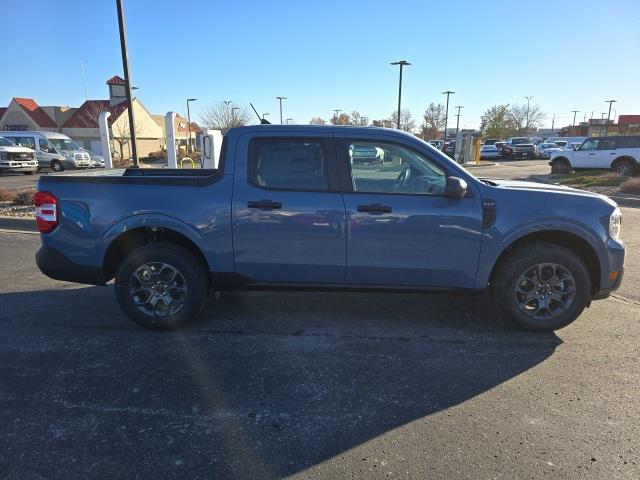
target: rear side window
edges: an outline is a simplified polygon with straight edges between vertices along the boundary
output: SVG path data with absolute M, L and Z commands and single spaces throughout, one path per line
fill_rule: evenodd
M 616 149 L 616 139 L 610 138 L 605 138 L 600 140 L 598 144 L 598 150 L 612 150 Z
M 619 148 L 640 148 L 640 137 L 620 137 L 618 140 L 618 144 Z
M 284 190 L 297 190 L 316 191 L 329 189 L 327 158 L 326 147 L 322 141 L 317 139 L 284 139 L 262 138 L 264 139 L 253 139 L 250 151 L 249 166 L 250 183 L 262 188 Z

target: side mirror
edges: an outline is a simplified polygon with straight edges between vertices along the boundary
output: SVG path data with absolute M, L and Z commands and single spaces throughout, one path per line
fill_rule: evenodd
M 468 186 L 465 180 L 458 177 L 451 176 L 447 178 L 446 183 L 444 191 L 444 197 L 454 199 L 462 199 L 466 195 Z

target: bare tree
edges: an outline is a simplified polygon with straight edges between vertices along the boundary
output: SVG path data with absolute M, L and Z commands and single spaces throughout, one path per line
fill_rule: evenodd
M 411 113 L 408 109 L 402 109 L 400 116 L 400 129 L 407 132 L 413 132 L 416 127 L 416 123 Z M 390 120 L 393 126 L 397 126 L 397 111 L 394 111 L 391 115 Z
M 122 161 L 125 159 L 125 155 L 124 146 L 130 143 L 131 136 L 128 122 L 121 121 L 119 122 L 114 122 L 111 127 L 111 135 L 112 139 L 119 147 L 113 152 L 118 155 Z M 135 125 L 135 129 L 134 131 L 137 138 L 140 135 L 141 131 L 140 125 Z M 128 155 L 126 158 L 130 158 Z
M 395 128 L 396 124 L 394 120 L 387 118 L 388 119 L 374 120 L 372 121 L 372 125 L 376 127 L 391 128 Z
M 250 119 L 250 115 L 246 107 L 235 107 L 231 102 L 219 101 L 208 105 L 200 115 L 200 121 L 207 129 L 219 129 L 224 134 L 231 128 L 243 126 L 249 124 Z
M 361 115 L 359 111 L 353 110 L 350 115 L 351 120 L 351 124 L 360 126 L 364 126 L 368 125 L 368 118 L 364 116 Z
M 323 125 L 327 122 L 325 120 L 320 117 L 313 117 L 309 122 L 309 124 L 314 125 Z
M 445 123 L 445 107 L 441 104 L 435 104 L 432 102 L 425 110 L 423 117 L 422 130 L 422 138 L 425 140 L 438 138 L 440 131 L 444 131 Z
M 540 124 L 544 118 L 544 114 L 538 105 L 530 106 L 524 105 L 512 105 L 509 110 L 509 115 L 513 123 L 517 135 L 522 135 L 526 136 L 529 130 L 530 129 Z

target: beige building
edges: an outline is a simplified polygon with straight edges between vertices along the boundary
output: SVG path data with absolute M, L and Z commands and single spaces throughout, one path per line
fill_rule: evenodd
M 115 76 L 107 81 L 109 89 L 109 100 L 87 100 L 78 108 L 53 106 L 41 107 L 33 99 L 23 98 L 13 98 L 8 107 L 4 109 L 0 108 L 0 130 L 40 130 L 55 131 L 63 133 L 94 153 L 102 154 L 102 147 L 100 139 L 98 118 L 102 111 L 110 111 L 109 123 L 111 134 L 112 153 L 121 158 L 131 158 L 130 134 L 128 119 L 129 104 L 126 99 L 125 83 L 122 78 Z M 138 98 L 133 98 L 132 102 L 134 110 L 138 157 L 145 157 L 152 153 L 166 148 L 166 138 L 164 126 L 164 116 L 151 114 Z M 175 134 L 179 147 L 186 147 L 188 135 L 187 120 L 179 115 L 175 121 Z M 199 127 L 192 121 L 191 134 L 193 145 L 200 131 Z

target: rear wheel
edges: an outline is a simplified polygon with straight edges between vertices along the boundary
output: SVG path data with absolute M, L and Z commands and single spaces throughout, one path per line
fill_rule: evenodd
M 567 159 L 558 159 L 554 161 L 554 162 L 551 169 L 551 173 L 556 174 L 566 174 L 571 172 L 571 166 Z
M 203 262 L 191 252 L 177 245 L 166 242 L 159 242 L 140 247 L 128 255 L 118 270 L 115 280 L 115 291 L 117 300 L 120 306 L 130 319 L 147 329 L 160 330 L 174 330 L 181 327 L 198 314 L 206 302 L 209 286 L 207 269 Z
M 494 298 L 499 308 L 521 328 L 534 331 L 551 331 L 562 328 L 575 320 L 583 311 L 590 299 L 590 280 L 588 270 L 580 258 L 568 249 L 554 244 L 538 243 L 529 245 L 515 251 L 504 260 L 496 272 L 492 288 Z
M 613 167 L 613 171 L 618 175 L 623 176 L 631 176 L 634 172 L 635 166 L 631 160 L 623 159 L 616 162 Z
M 62 164 L 59 160 L 52 160 L 50 164 L 50 167 L 52 171 L 56 172 L 60 172 L 64 170 L 64 168 Z

